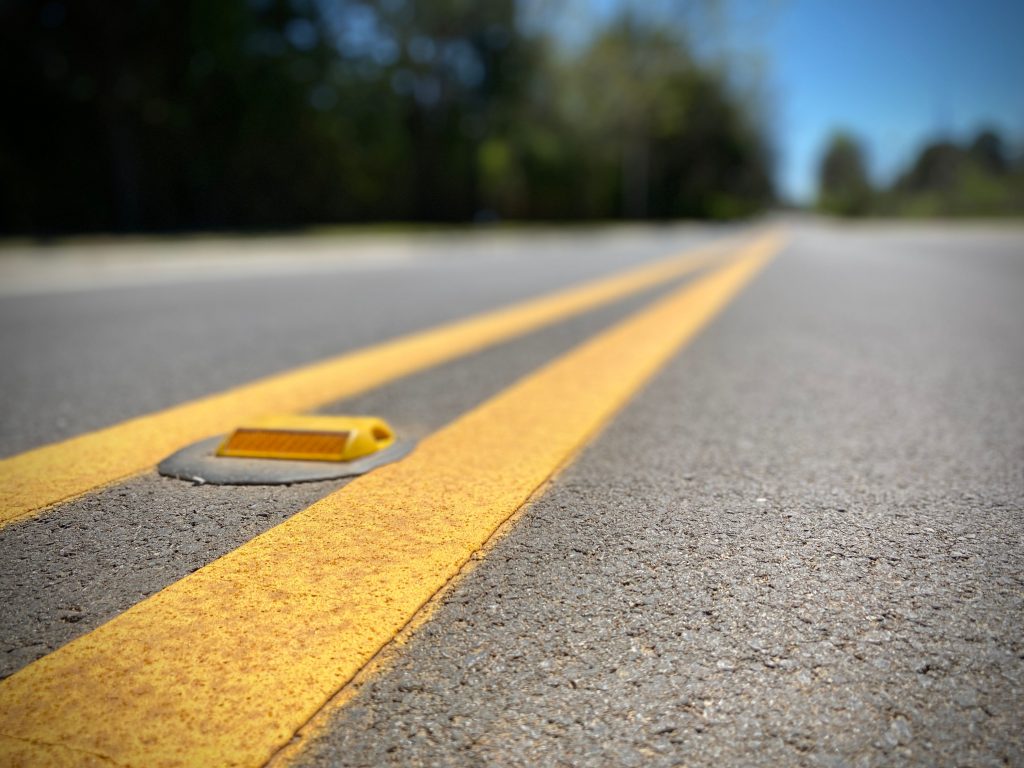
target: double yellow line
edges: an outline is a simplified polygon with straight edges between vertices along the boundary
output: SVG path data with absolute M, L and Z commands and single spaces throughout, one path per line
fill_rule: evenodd
M 233 429 L 240 422 L 269 413 L 306 411 L 363 392 L 393 380 L 513 338 L 693 272 L 721 256 L 729 244 L 714 244 L 696 251 L 558 293 L 413 334 L 264 379 L 0 461 L 0 527 L 31 516 L 45 508 L 153 468 L 162 458 L 190 443 Z
M 145 600 L 108 623 L 29 666 L 0 684 L 0 757 L 13 764 L 35 765 L 107 763 L 138 766 L 263 765 L 384 646 L 528 498 L 611 418 L 662 365 L 717 314 L 780 248 L 779 238 L 769 234 L 741 248 L 726 265 L 667 296 L 530 375 L 428 438 L 406 459 L 358 479 L 229 554 Z

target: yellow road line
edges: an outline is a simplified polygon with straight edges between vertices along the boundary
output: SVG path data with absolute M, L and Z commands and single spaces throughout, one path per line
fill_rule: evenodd
M 718 242 L 666 260 L 584 284 L 571 289 L 423 331 L 254 382 L 106 428 L 0 460 L 0 527 L 30 516 L 44 508 L 149 469 L 167 455 L 195 441 L 232 429 L 240 422 L 269 413 L 304 411 L 363 392 L 395 379 L 490 346 L 693 272 L 725 253 L 728 243 Z
M 408 458 L 358 479 L 248 543 L 139 604 L 108 623 L 20 671 L 0 684 L 0 729 L 8 762 L 29 765 L 87 762 L 94 757 L 129 766 L 230 765 L 261 766 L 423 606 L 562 463 L 574 454 L 674 353 L 712 319 L 778 250 L 778 238 L 765 237 L 744 248 L 737 259 L 597 336 L 524 379 L 425 440 Z

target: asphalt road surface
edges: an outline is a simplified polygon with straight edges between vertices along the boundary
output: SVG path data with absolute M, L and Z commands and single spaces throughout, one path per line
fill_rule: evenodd
M 857 225 L 789 221 L 783 250 L 672 357 L 390 645 L 274 758 L 288 765 L 917 765 L 1024 766 L 1024 230 L 1014 227 Z M 746 231 L 688 226 L 524 233 L 160 244 L 143 269 L 149 246 L 69 246 L 38 259 L 27 249 L 0 259 L 0 454 L 6 457 L 407 333 L 610 275 Z M 51 654 L 333 493 L 344 481 L 269 487 L 191 485 L 149 472 L 105 486 L 0 529 L 0 674 L 13 682 Z M 320 408 L 324 413 L 380 413 L 404 436 L 423 440 L 606 329 L 612 329 L 700 275 L 667 282 Z

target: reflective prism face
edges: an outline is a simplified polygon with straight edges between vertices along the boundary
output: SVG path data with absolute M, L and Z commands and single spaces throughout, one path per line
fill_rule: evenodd
M 303 460 L 340 461 L 346 460 L 345 449 L 350 440 L 351 432 L 339 432 L 333 433 L 302 431 L 240 428 L 232 433 L 218 449 L 217 455 L 227 457 Z
M 350 461 L 376 452 L 391 445 L 395 439 L 394 432 L 385 421 L 372 417 L 326 416 L 299 416 L 292 415 L 270 417 L 240 426 L 223 441 L 215 453 L 222 457 L 335 462 Z

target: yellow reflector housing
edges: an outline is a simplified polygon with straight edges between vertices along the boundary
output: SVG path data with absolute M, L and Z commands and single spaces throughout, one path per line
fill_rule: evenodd
M 284 415 L 267 417 L 241 425 L 221 443 L 216 452 L 217 456 L 225 457 L 335 462 L 348 461 L 373 453 L 391 445 L 395 439 L 394 432 L 384 420 L 374 417 Z

